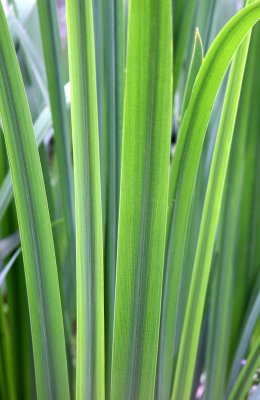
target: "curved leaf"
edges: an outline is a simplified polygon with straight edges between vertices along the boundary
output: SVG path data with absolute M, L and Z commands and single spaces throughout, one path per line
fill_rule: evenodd
M 186 155 L 183 161 L 178 159 L 176 149 L 176 162 L 180 162 L 177 166 L 181 167 L 180 175 L 182 180 L 178 190 L 172 225 L 178 233 L 175 237 L 173 256 L 171 266 L 174 270 L 182 265 L 183 253 L 187 231 L 187 225 L 198 164 L 206 129 L 216 94 L 232 56 L 243 39 L 260 17 L 260 2 L 258 1 L 239 12 L 227 23 L 215 40 L 205 58 L 195 83 L 191 101 L 183 122 L 180 145 L 184 146 Z M 228 159 L 230 145 L 228 141 L 226 150 L 225 137 L 219 136 L 217 144 L 217 148 L 209 181 L 209 188 L 205 203 L 201 226 L 201 234 L 195 258 L 194 269 L 181 342 L 174 383 L 172 398 L 176 399 L 181 395 L 188 398 L 191 388 L 202 315 L 203 311 L 214 240 L 214 232 L 218 219 L 218 197 L 222 190 L 222 179 L 226 172 L 226 159 Z M 215 207 L 216 215 L 211 214 L 211 224 L 209 225 L 207 220 L 211 210 L 211 206 Z M 223 162 L 218 174 L 217 160 Z M 185 144 L 182 140 L 187 135 Z M 223 148 L 225 153 L 221 159 Z M 204 269 L 199 268 L 202 264 Z M 195 131 L 199 134 L 194 135 Z
M 31 325 L 38 399 L 44 399 L 69 398 L 68 378 L 63 325 L 57 270 L 49 213 L 40 162 L 27 100 L 18 63 L 2 5 L 0 5 L 0 108 L 13 183 L 23 255 L 26 279 Z
M 39 146 L 47 134 L 50 130 L 52 126 L 52 121 L 50 112 L 49 107 L 45 107 L 37 119 L 34 125 L 35 136 L 38 147 Z M 1 221 L 11 201 L 13 193 L 12 182 L 10 171 L 8 171 L 1 185 L 0 190 L 0 221 Z

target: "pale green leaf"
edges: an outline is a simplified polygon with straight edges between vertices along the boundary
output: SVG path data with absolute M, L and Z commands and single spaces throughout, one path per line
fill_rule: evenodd
M 132 0 L 129 5 L 128 40 L 126 74 L 126 88 L 124 108 L 121 188 L 120 199 L 115 311 L 114 333 L 112 367 L 112 380 L 111 399 L 136 398 L 134 399 L 152 399 L 154 394 L 159 328 L 165 239 L 170 147 L 171 107 L 172 103 L 171 92 L 172 51 L 171 24 L 171 0 L 145 0 L 140 8 L 139 0 Z

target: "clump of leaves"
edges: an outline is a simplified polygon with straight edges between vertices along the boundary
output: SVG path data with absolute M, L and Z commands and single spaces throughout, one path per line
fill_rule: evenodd
M 257 22 L 260 18 L 260 1 L 250 1 L 235 14 L 236 2 L 161 0 L 130 1 L 93 2 L 89 0 L 66 0 L 68 39 L 68 68 L 65 48 L 61 49 L 56 8 L 53 1 L 38 0 L 26 22 L 23 17 L 28 11 L 28 3 L 10 2 L 8 18 L 0 4 L 0 109 L 3 133 L 0 137 L 0 254 L 1 260 L 0 337 L 0 397 L 11 399 L 25 398 L 54 399 L 194 399 L 199 395 L 209 399 L 242 399 L 247 395 L 260 362 L 259 321 L 260 253 L 258 243 L 260 228 L 259 108 L 260 104 L 259 49 L 260 32 Z M 64 84 L 68 79 L 70 94 L 66 100 Z

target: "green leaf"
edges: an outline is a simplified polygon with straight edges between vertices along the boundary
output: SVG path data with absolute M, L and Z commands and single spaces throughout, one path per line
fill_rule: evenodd
M 217 11 L 216 13 L 216 7 L 218 3 L 216 0 L 201 0 L 199 4 L 198 15 L 196 21 L 198 27 L 199 27 L 202 40 L 204 45 L 204 50 L 208 50 L 209 45 L 210 37 L 213 34 L 211 33 L 215 34 L 215 31 L 214 16 L 218 15 Z
M 122 129 L 123 105 L 124 83 L 124 30 L 123 7 L 123 0 L 104 1 L 105 29 L 105 47 L 106 84 L 107 132 L 107 157 L 106 161 L 107 179 L 106 219 L 104 222 L 104 260 L 105 282 L 105 334 L 106 341 L 105 345 L 106 349 L 106 393 L 110 392 L 112 356 L 113 323 L 114 315 L 114 304 L 116 273 L 117 241 L 118 220 L 121 165 Z
M 169 158 L 170 154 L 170 133 L 172 109 L 171 76 L 172 66 L 171 1 L 145 0 L 140 8 L 139 0 L 131 0 L 129 14 L 125 101 L 124 105 L 122 162 L 118 244 L 114 333 L 112 364 L 112 380 L 111 399 L 133 398 L 138 399 L 148 399 L 153 398 L 155 382 L 160 313 L 167 207 Z
M 177 364 L 173 390 L 172 399 L 177 399 L 181 395 L 188 398 L 190 393 L 192 382 L 205 300 L 216 231 L 228 161 L 242 80 L 248 43 L 247 42 L 237 56 L 239 60 L 233 66 L 225 100 L 210 173 L 202 218 L 189 296 Z M 207 97 L 200 96 L 200 101 L 204 102 L 204 114 L 207 109 L 206 100 L 211 103 L 210 99 L 216 81 L 225 71 L 234 52 L 244 37 L 260 17 L 260 3 L 256 2 L 239 13 L 229 21 L 215 40 L 206 57 L 195 85 L 194 91 L 204 79 L 204 93 Z M 213 78 L 214 83 L 208 79 L 211 89 L 211 93 L 206 89 L 207 84 L 203 75 L 203 67 L 208 66 L 213 59 L 218 70 Z M 191 133 L 191 139 L 186 151 L 188 163 L 192 163 L 190 149 L 193 153 L 193 163 L 196 158 L 194 154 L 195 147 L 199 147 L 198 138 L 194 148 L 191 143 L 194 137 Z M 186 169 L 184 164 L 182 177 L 187 187 L 187 178 L 192 182 L 195 176 L 191 174 L 191 168 Z M 184 208 L 184 198 L 188 199 L 193 190 L 191 182 L 190 193 L 185 186 L 183 191 L 184 197 L 180 193 L 179 200 Z M 194 127 L 198 122 L 197 132 L 205 130 L 199 126 L 199 121 L 204 118 L 197 115 L 192 122 Z M 219 66 L 216 54 L 219 51 L 223 52 Z M 186 204 L 190 208 L 190 199 Z M 213 67 L 210 72 L 213 73 Z
M 8 18 L 8 22 L 10 29 L 17 37 L 22 47 L 23 51 L 26 56 L 28 66 L 34 77 L 43 96 L 45 103 L 48 104 L 49 100 L 47 88 L 47 84 L 45 71 L 43 62 L 39 53 L 35 47 L 33 42 L 29 35 L 24 28 L 19 20 L 15 16 L 11 15 Z
M 168 399 L 170 395 L 172 382 L 173 368 L 172 356 L 168 354 L 170 358 L 170 363 L 168 363 L 167 355 L 165 353 L 166 348 L 164 340 L 165 338 L 163 330 L 160 335 L 157 368 L 157 381 L 156 394 L 158 399 Z M 184 115 L 188 106 L 190 99 L 195 80 L 203 60 L 203 49 L 201 39 L 197 28 L 195 35 L 195 38 L 193 51 L 190 64 L 189 72 L 188 76 L 183 100 L 182 109 L 180 120 L 182 121 Z M 183 307 L 185 310 L 190 282 L 189 276 L 191 275 L 190 271 L 186 269 L 184 274 L 185 278 L 185 284 L 182 289 L 183 294 L 182 298 Z M 169 237 L 171 222 L 170 217 L 167 221 L 167 224 L 166 252 L 167 252 Z M 164 310 L 167 305 L 163 299 L 162 310 Z M 178 327 L 182 328 L 183 321 L 178 321 Z M 162 330 L 163 328 L 163 319 L 162 321 Z M 170 340 L 172 341 L 172 332 Z M 179 340 L 175 340 L 177 344 Z M 176 345 L 179 346 L 179 343 Z M 163 315 L 164 311 L 162 311 Z
M 195 38 L 193 52 L 191 61 L 185 90 L 183 99 L 181 116 L 181 120 L 182 120 L 188 106 L 190 99 L 195 80 L 196 78 L 202 63 L 204 56 L 203 51 L 203 47 L 200 35 L 198 28 L 196 29 Z
M 13 372 L 13 364 L 11 356 L 11 352 L 10 333 L 8 328 L 7 319 L 4 311 L 3 304 L 3 298 L 0 290 L 0 338 L 1 336 L 0 345 L 0 353 L 1 367 L 0 371 L 1 375 L 1 380 L 0 393 L 2 397 L 8 399 L 12 400 L 16 400 L 15 387 L 13 377 L 14 379 Z
M 188 0 L 184 2 L 180 0 L 177 3 L 176 18 L 173 12 L 174 22 L 174 39 L 173 37 L 174 45 L 174 70 L 173 74 L 174 80 L 174 93 L 178 86 L 182 70 L 187 54 L 187 49 L 189 46 L 189 42 L 192 45 L 193 36 L 195 20 L 196 13 L 198 5 L 198 0 Z
M 9 272 L 6 278 L 6 282 L 8 305 L 8 319 L 10 330 L 11 354 L 13 362 L 13 374 L 12 378 L 16 393 L 16 398 L 32 398 L 35 392 L 35 374 L 33 364 L 33 357 L 28 305 L 23 262 L 22 257 L 19 257 Z M 13 207 L 10 211 L 15 215 L 15 208 Z
M 223 29 L 213 43 L 204 60 L 195 82 L 188 108 L 182 123 L 171 168 L 168 218 L 172 220 L 169 236 L 169 246 L 166 257 L 165 278 L 163 305 L 161 324 L 161 334 L 164 342 L 163 349 L 165 356 L 165 365 L 171 365 L 175 359 L 174 349 L 178 297 L 185 255 L 189 225 L 189 220 L 196 179 L 204 138 L 215 99 L 219 88 L 233 55 L 249 30 L 259 17 L 259 2 L 257 2 L 236 15 Z M 184 386 L 179 382 L 184 377 L 178 377 L 178 383 L 175 387 L 177 391 L 185 389 L 189 392 L 192 379 L 192 372 L 189 377 L 189 384 Z M 189 376 L 185 368 L 182 373 Z
M 20 71 L 14 48 L 3 9 L 1 4 L 0 12 L 0 108 L 13 183 L 23 255 L 30 314 L 38 399 L 69 398 L 69 390 L 62 315 L 55 255 L 50 221 L 40 162 L 34 135 L 33 127 Z
M 239 400 L 245 398 L 246 395 L 252 383 L 253 374 L 254 374 L 259 366 L 260 360 L 260 337 L 259 337 L 249 354 L 245 365 L 243 366 L 235 385 L 232 391 L 228 396 L 228 400 Z
M 98 114 L 99 136 L 100 166 L 101 172 L 101 184 L 102 206 L 103 232 L 103 237 L 105 236 L 107 207 L 107 178 L 108 172 L 107 168 L 108 144 L 108 126 L 107 122 L 108 118 L 107 90 L 107 73 L 106 62 L 105 62 L 107 53 L 106 48 L 106 31 L 105 20 L 106 16 L 105 3 L 104 1 L 94 1 L 93 5 L 94 25 L 95 41 L 96 67 L 97 83 Z
M 49 107 L 45 107 L 37 119 L 34 125 L 35 136 L 38 147 L 42 143 L 43 139 L 52 127 L 52 121 L 50 112 Z M 6 175 L 1 185 L 0 190 L 0 221 L 1 221 L 6 212 L 7 209 L 12 199 L 13 194 L 12 181 L 10 171 Z
M 56 11 L 56 6 L 54 0 L 38 0 L 37 4 L 39 12 L 39 16 L 44 56 L 47 76 L 51 110 L 54 130 L 54 135 L 56 143 L 56 150 L 61 191 L 62 193 L 62 204 L 65 221 L 66 234 L 67 238 L 69 259 L 68 272 L 71 279 L 71 284 L 73 288 L 72 293 L 74 293 L 75 279 L 75 272 L 74 268 L 75 262 L 75 240 L 73 184 L 72 170 L 71 147 L 70 132 L 68 122 L 68 118 L 65 100 L 64 85 L 62 77 L 61 53 L 59 32 Z M 75 307 L 75 299 L 73 298 L 72 303 Z
M 234 289 L 246 284 L 244 279 L 239 286 L 235 283 L 239 278 L 240 273 L 235 257 L 237 234 L 241 229 L 239 222 L 241 195 L 243 180 L 243 163 L 247 136 L 258 136 L 258 128 L 248 130 L 248 118 L 250 114 L 250 121 L 258 119 L 252 115 L 252 111 L 257 108 L 257 96 L 250 95 L 250 87 L 259 87 L 256 80 L 258 64 L 258 42 L 255 33 L 259 32 L 259 25 L 253 30 L 253 36 L 250 42 L 250 48 L 243 80 L 243 84 L 231 151 L 222 204 L 222 214 L 219 225 L 219 252 L 218 265 L 216 273 L 215 294 L 212 299 L 211 322 L 207 361 L 207 377 L 205 393 L 206 398 L 216 398 L 223 397 L 223 393 L 226 383 L 226 378 L 229 370 L 230 356 L 233 357 L 233 352 L 237 347 L 237 343 L 231 337 L 231 320 L 238 313 L 244 314 L 245 305 L 240 308 L 239 312 L 235 311 L 239 303 L 238 297 L 234 300 Z M 237 71 L 243 67 L 243 61 L 237 55 L 233 63 L 237 63 Z M 231 116 L 231 103 L 236 100 L 231 97 L 229 104 L 226 103 L 229 123 Z M 238 72 L 233 71 L 233 78 L 236 84 L 239 76 Z M 244 43 L 239 50 L 239 54 L 246 50 Z M 228 122 L 223 128 L 227 137 L 228 127 Z M 236 337 L 240 335 L 241 330 L 240 325 L 236 332 Z M 244 355 L 242 353 L 239 364 Z M 250 212 L 248 207 L 246 212 Z
M 68 43 L 69 47 L 69 64 L 71 84 L 71 104 L 75 186 L 76 228 L 76 257 L 77 279 L 77 359 L 76 382 L 76 399 L 94 399 L 103 400 L 105 388 L 104 379 L 104 293 L 103 260 L 102 221 L 99 146 L 95 61 L 92 0 L 67 0 Z
M 260 196 L 259 173 L 260 164 L 259 153 L 260 149 L 259 130 L 260 85 L 260 77 L 258 73 L 259 63 L 259 54 L 258 50 L 260 43 L 260 31 L 258 25 L 254 30 L 254 48 L 252 48 L 251 65 L 248 72 L 250 76 L 245 89 L 245 96 L 242 98 L 243 104 L 239 114 L 239 119 L 237 125 L 238 135 L 241 136 L 241 145 L 245 143 L 240 152 L 241 153 L 239 163 L 241 171 L 242 188 L 238 221 L 238 226 L 242 228 L 238 230 L 235 251 L 235 257 L 236 273 L 234 276 L 234 290 L 233 299 L 234 315 L 232 327 L 232 341 L 236 344 L 238 339 L 239 328 L 243 319 L 247 307 L 248 297 L 251 293 L 253 285 L 258 278 L 259 281 L 259 265 L 260 261 L 258 241 L 260 216 L 259 207 Z

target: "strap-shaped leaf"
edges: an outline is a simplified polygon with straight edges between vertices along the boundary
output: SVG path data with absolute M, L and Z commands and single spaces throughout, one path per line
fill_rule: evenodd
M 153 398 L 156 368 L 164 253 L 165 239 L 170 145 L 171 109 L 172 100 L 171 95 L 172 45 L 171 34 L 171 0 L 144 0 L 141 6 L 138 0 L 130 0 L 125 97 L 123 127 L 122 167 L 119 222 L 114 334 L 112 364 L 112 382 L 111 399 L 148 399 Z
M 222 80 L 233 54 L 245 36 L 260 17 L 260 2 L 258 1 L 247 7 L 230 20 L 215 40 L 206 57 L 196 80 L 190 104 L 184 119 L 179 144 L 184 146 L 186 155 L 180 162 L 181 170 L 181 184 L 179 185 L 174 212 L 173 221 L 176 231 L 173 254 L 173 262 L 171 266 L 174 270 L 182 266 L 183 253 L 186 237 L 189 214 L 199 160 L 206 129 L 217 90 Z M 220 135 L 218 138 L 211 171 L 204 208 L 190 291 L 176 371 L 172 398 L 176 400 L 180 396 L 189 397 L 191 387 L 203 310 L 204 306 L 208 279 L 219 210 L 219 203 L 222 196 L 223 186 L 230 146 L 230 134 L 225 143 L 225 135 Z M 231 115 L 234 111 L 235 102 L 232 106 Z M 233 132 L 232 124 L 227 128 Z M 187 135 L 185 143 L 181 140 Z M 233 118 L 229 121 L 233 123 Z
M 63 324 L 56 263 L 51 226 L 46 196 L 40 162 L 27 100 L 15 51 L 7 24 L 2 5 L 0 9 L 0 108 L 13 183 L 22 247 L 27 287 L 36 375 L 37 393 L 39 399 L 69 399 L 69 392 Z
M 124 86 L 124 29 L 123 0 L 113 0 L 103 2 L 103 10 L 105 17 L 104 25 L 105 31 L 105 67 L 106 65 L 105 79 L 107 83 L 105 87 L 106 91 L 105 103 L 107 110 L 107 116 L 106 120 L 107 128 L 107 157 L 104 158 L 107 175 L 107 188 L 106 219 L 103 224 L 104 232 L 104 260 L 105 282 L 105 335 L 106 341 L 105 345 L 106 351 L 106 389 L 108 394 L 110 390 L 112 355 L 113 326 L 116 271 L 117 241 L 119 203 L 120 185 L 121 163 L 122 135 L 123 102 Z M 100 146 L 105 145 L 101 141 Z M 100 76 L 96 77 L 99 81 Z M 104 137 L 100 140 L 104 141 Z
M 240 270 L 237 261 L 241 250 L 236 245 L 238 233 L 245 230 L 244 226 L 239 223 L 241 212 L 241 195 L 243 191 L 243 183 L 249 182 L 248 175 L 244 173 L 244 164 L 247 142 L 258 137 L 259 130 L 258 125 L 259 96 L 258 61 L 258 54 L 260 34 L 259 23 L 253 31 L 243 82 L 232 143 L 228 169 L 221 208 L 222 208 L 218 231 L 219 254 L 217 264 L 214 287 L 211 303 L 208 347 L 207 358 L 207 379 L 205 391 L 206 398 L 217 399 L 224 396 L 229 360 L 233 355 L 234 350 L 239 349 L 237 338 L 241 336 L 241 321 L 236 315 L 242 315 L 245 319 L 245 300 L 243 295 L 239 296 L 239 287 L 243 288 L 242 292 L 248 297 L 247 281 L 241 277 L 248 275 L 248 265 L 246 261 Z M 241 77 L 240 71 L 243 67 L 243 60 L 240 55 L 246 52 L 248 39 L 246 39 L 235 56 L 232 66 L 232 74 L 229 79 L 234 81 L 233 88 L 229 83 L 229 90 L 225 96 L 229 96 L 229 101 L 225 101 L 225 105 L 227 118 L 222 126 L 226 141 L 229 134 L 229 127 L 232 120 L 232 105 L 236 100 L 235 90 Z M 240 366 L 241 359 L 245 357 L 243 351 L 235 365 Z M 255 129 L 247 129 L 253 120 L 255 123 Z M 232 329 L 231 318 L 236 328 L 232 336 Z M 246 207 L 245 213 L 251 214 L 251 207 Z M 252 303 L 247 309 L 253 310 Z M 257 153 L 257 145 L 254 149 Z M 247 273 L 243 274 L 244 269 Z
M 34 128 L 37 145 L 41 144 L 44 138 L 52 126 L 52 121 L 50 112 L 49 107 L 45 107 L 37 119 L 34 125 Z M 10 171 L 8 171 L 0 187 L 0 221 L 1 221 L 12 199 L 13 194 L 12 181 Z
M 71 144 L 70 133 L 64 91 L 64 84 L 62 81 L 62 76 L 61 53 L 59 32 L 56 11 L 56 4 L 51 0 L 37 0 L 43 48 L 50 100 L 50 105 L 52 116 L 56 146 L 56 150 L 60 184 L 62 196 L 62 208 L 64 215 L 66 234 L 68 245 L 68 252 L 69 260 L 68 273 L 71 280 L 72 292 L 75 296 L 75 272 L 74 268 L 75 262 L 75 235 L 74 212 L 73 182 L 72 173 Z M 75 300 L 74 296 L 71 301 L 75 309 Z
M 174 94 L 177 89 L 187 53 L 187 49 L 192 42 L 193 37 L 193 31 L 195 23 L 195 19 L 197 8 L 199 3 L 198 0 L 186 0 L 184 3 L 183 0 L 177 0 L 173 12 L 173 19 L 174 17 L 173 26 L 174 34 L 173 38 L 174 44 Z
M 250 33 L 238 51 L 233 61 L 227 88 L 215 147 L 213 156 L 202 219 L 195 262 L 191 288 L 194 289 L 194 276 L 200 277 L 200 282 L 197 281 L 197 290 L 193 304 L 193 311 L 197 318 L 197 324 L 200 320 L 200 314 L 198 311 L 198 304 L 200 303 L 199 309 L 202 310 L 206 295 L 201 288 L 202 276 L 205 281 L 205 287 L 207 287 L 215 238 L 220 211 L 220 207 L 222 199 L 226 174 L 234 129 L 240 93 L 250 38 Z M 208 381 L 206 389 L 206 398 L 216 399 L 223 396 L 224 386 L 226 371 L 226 364 L 228 357 L 228 352 L 225 346 L 227 342 L 225 333 L 227 333 L 225 322 L 228 324 L 230 319 L 227 306 L 222 309 L 221 319 L 216 319 L 217 311 L 215 308 L 214 318 L 216 322 L 212 339 L 209 345 L 217 344 L 215 351 L 208 370 Z M 222 291 L 222 301 L 229 297 L 229 289 Z M 230 279 L 228 273 L 222 278 L 225 282 Z M 226 267 L 229 263 L 228 258 L 223 262 Z M 222 362 L 218 364 L 216 357 L 222 358 Z M 223 282 L 219 282 L 219 286 L 223 286 Z M 199 335 L 200 328 L 196 331 Z M 203 250 L 200 249 L 203 242 Z M 227 237 L 225 242 L 228 243 Z M 209 379 L 213 378 L 213 382 Z M 228 218 L 226 215 L 226 222 Z
M 157 367 L 157 374 L 156 395 L 158 399 L 169 399 L 171 393 L 173 372 L 175 362 L 173 356 L 173 330 L 166 330 L 165 318 L 169 305 L 168 303 L 169 299 L 166 292 L 163 291 L 161 313 L 161 319 L 160 334 Z M 188 106 L 195 80 L 203 60 L 203 49 L 201 40 L 198 29 L 196 29 L 193 51 L 184 95 L 180 120 L 182 120 Z M 187 267 L 183 273 L 182 302 L 182 308 L 185 309 L 187 301 L 188 293 L 190 282 L 190 271 Z M 171 222 L 170 217 L 167 221 L 166 248 L 165 252 L 167 252 Z M 180 310 L 179 315 L 178 326 L 180 333 L 183 323 L 183 310 Z M 177 334 L 175 337 L 176 341 L 175 346 L 179 347 L 179 338 L 176 340 Z M 164 281 L 164 287 L 167 288 L 167 281 Z
M 190 102 L 182 123 L 171 169 L 168 216 L 171 220 L 171 227 L 168 252 L 166 256 L 165 284 L 165 291 L 167 310 L 163 315 L 166 335 L 169 339 L 169 347 L 166 353 L 169 357 L 173 357 L 173 335 L 176 325 L 177 304 L 182 268 L 184 260 L 184 253 L 188 231 L 190 213 L 196 178 L 202 148 L 207 127 L 216 95 L 229 64 L 235 51 L 249 30 L 259 17 L 259 1 L 239 13 L 225 26 L 212 45 L 203 62 L 195 83 Z
M 98 127 L 96 81 L 92 0 L 67 0 L 68 43 L 69 47 L 69 62 L 71 85 L 71 105 L 72 127 L 75 185 L 76 228 L 77 310 L 77 359 L 76 382 L 76 399 L 92 399 L 103 400 L 105 387 L 104 380 L 104 292 L 103 261 L 102 218 Z
M 2 293 L 0 293 L 0 331 L 1 335 L 0 348 L 1 367 L 0 390 L 0 394 L 2 399 L 7 398 L 11 400 L 15 400 L 16 398 L 15 387 L 13 379 L 14 373 L 14 368 L 11 357 L 11 348 L 10 333 L 8 328 L 7 319 L 4 311 Z
M 181 115 L 181 121 L 182 119 L 188 106 L 190 99 L 195 80 L 196 78 L 202 63 L 204 57 L 203 46 L 198 28 L 196 30 L 193 51 L 188 75 L 185 89 L 183 99 Z
M 246 95 L 242 98 L 243 104 L 239 113 L 239 119 L 237 125 L 238 133 L 241 138 L 238 145 L 240 157 L 236 164 L 240 166 L 241 173 L 240 177 L 242 184 L 240 204 L 238 219 L 238 226 L 244 228 L 237 231 L 237 240 L 235 248 L 235 263 L 234 290 L 233 301 L 236 306 L 234 310 L 234 316 L 232 326 L 232 340 L 237 343 L 239 336 L 239 327 L 244 319 L 244 314 L 247 308 L 248 296 L 253 297 L 252 290 L 253 286 L 258 294 L 259 286 L 256 285 L 256 280 L 260 280 L 259 272 L 260 258 L 259 247 L 258 243 L 259 239 L 259 233 L 260 211 L 259 207 L 260 197 L 260 182 L 259 178 L 260 164 L 259 152 L 260 148 L 259 121 L 260 93 L 259 57 L 260 35 L 260 24 L 253 31 L 254 47 L 252 45 L 251 65 L 246 78 L 245 85 Z
M 23 26 L 19 19 L 12 15 L 8 15 L 8 22 L 11 32 L 15 34 L 19 39 L 19 44 L 21 44 L 23 50 L 26 55 L 26 59 L 29 65 L 30 69 L 39 88 L 46 104 L 49 102 L 44 64 L 40 54 L 35 47 L 33 42 L 29 35 Z

